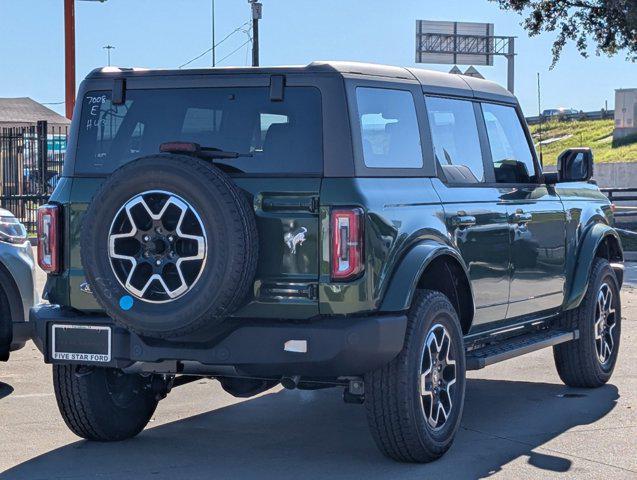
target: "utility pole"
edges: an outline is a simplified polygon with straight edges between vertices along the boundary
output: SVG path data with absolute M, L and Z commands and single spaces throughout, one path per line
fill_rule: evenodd
M 538 110 L 538 116 L 541 116 L 541 91 L 540 74 L 541 73 L 537 72 L 537 90 Z
M 212 36 L 212 67 L 216 67 L 215 36 L 215 0 L 212 0 L 211 9 L 212 7 L 212 19 L 211 17 L 212 25 L 211 30 Z
M 74 0 L 64 0 L 64 13 L 65 59 L 65 114 L 68 119 L 72 119 L 75 97 L 75 21 Z
M 64 29 L 65 51 L 65 114 L 68 119 L 72 118 L 75 101 L 75 7 L 75 0 L 64 0 Z M 107 0 L 83 0 L 86 1 L 97 1 L 102 3 Z
M 102 48 L 107 50 L 107 65 L 110 66 L 111 66 L 111 50 L 114 49 L 115 49 L 115 47 L 110 45 L 107 45 Z
M 251 5 L 252 21 L 252 39 L 253 43 L 252 50 L 252 66 L 256 67 L 259 66 L 259 36 L 258 23 L 262 16 L 262 4 L 254 0 L 248 0 Z

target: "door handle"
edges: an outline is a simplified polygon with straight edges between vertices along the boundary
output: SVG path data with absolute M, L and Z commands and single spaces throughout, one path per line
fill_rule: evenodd
M 526 224 L 532 221 L 532 214 L 530 213 L 526 213 L 521 210 L 517 210 L 513 215 L 513 221 L 521 225 Z
M 474 216 L 457 214 L 457 215 L 452 217 L 452 225 L 457 228 L 465 228 L 473 226 L 476 224 L 476 219 Z

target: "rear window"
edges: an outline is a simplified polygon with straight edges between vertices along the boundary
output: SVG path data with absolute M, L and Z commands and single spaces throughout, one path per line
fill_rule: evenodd
M 269 87 L 242 87 L 235 88 L 156 89 L 127 90 L 125 104 L 116 106 L 111 103 L 111 91 L 91 91 L 82 99 L 82 110 L 75 164 L 75 174 L 108 174 L 121 165 L 139 157 L 159 153 L 160 143 L 174 141 L 192 142 L 208 147 L 250 155 L 232 159 L 215 159 L 215 163 L 223 165 L 227 171 L 249 173 L 322 173 L 322 124 L 320 91 L 311 87 L 286 87 L 284 101 L 270 102 Z

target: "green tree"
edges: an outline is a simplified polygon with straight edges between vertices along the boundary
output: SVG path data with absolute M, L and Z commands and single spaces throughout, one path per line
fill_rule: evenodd
M 596 54 L 616 55 L 620 50 L 627 50 L 627 59 L 633 61 L 637 60 L 637 0 L 489 0 L 499 4 L 502 9 L 514 11 L 526 17 L 522 24 L 532 37 L 543 32 L 558 32 L 552 48 L 553 59 L 552 68 L 557 63 L 563 48 L 569 40 L 574 42 L 581 55 L 587 58 L 590 42 L 594 45 Z

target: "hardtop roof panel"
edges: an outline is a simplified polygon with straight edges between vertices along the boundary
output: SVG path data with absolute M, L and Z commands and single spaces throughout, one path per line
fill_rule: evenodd
M 409 70 L 420 83 L 423 86 L 423 90 L 427 93 L 446 95 L 459 95 L 473 97 L 473 91 L 464 79 L 460 75 L 422 69 L 409 68 Z
M 474 94 L 477 98 L 489 100 L 500 101 L 510 103 L 517 103 L 516 97 L 506 89 L 495 82 L 468 76 L 462 76 L 462 80 L 465 81 L 474 92 Z
M 304 66 L 242 67 L 222 67 L 195 69 L 148 69 L 109 67 L 94 69 L 86 78 L 112 78 L 120 76 L 133 77 L 199 75 L 262 75 L 305 74 L 352 74 L 390 78 L 416 80 L 423 86 L 423 90 L 427 93 L 446 95 L 458 95 L 511 103 L 516 103 L 515 97 L 504 88 L 494 82 L 466 76 L 416 68 L 408 68 L 371 63 L 336 61 L 316 61 Z

